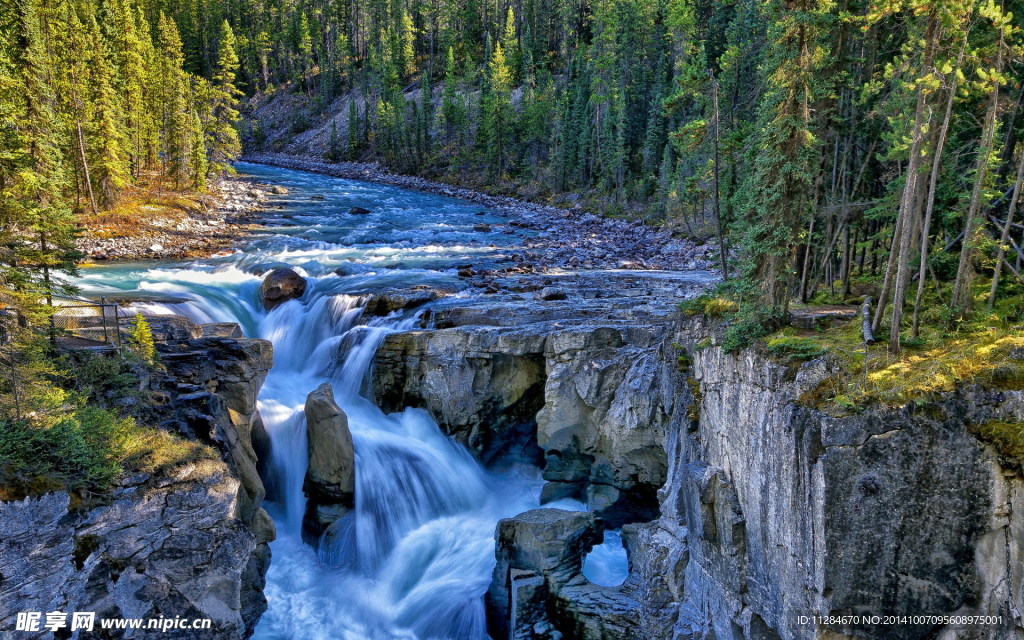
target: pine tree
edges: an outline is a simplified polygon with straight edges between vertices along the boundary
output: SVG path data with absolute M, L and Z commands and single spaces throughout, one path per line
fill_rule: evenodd
M 768 16 L 772 25 L 765 82 L 767 89 L 760 108 L 752 172 L 748 179 L 747 192 L 744 204 L 747 214 L 744 227 L 745 283 L 749 288 L 744 294 L 760 316 L 778 320 L 787 312 L 793 279 L 795 243 L 803 223 L 811 213 L 813 185 L 817 156 L 811 109 L 815 81 L 817 37 L 816 24 L 823 9 L 819 0 L 799 0 L 784 3 L 777 0 L 770 4 Z
M 466 124 L 466 110 L 458 91 L 458 71 L 453 50 L 450 46 L 447 51 L 443 85 L 442 100 L 437 116 L 438 126 L 443 132 L 446 151 L 449 155 L 453 155 L 463 143 L 463 134 Z
M 12 149 L 11 158 L 19 168 L 4 186 L 4 192 L 11 200 L 4 209 L 16 211 L 17 230 L 28 242 L 19 242 L 7 250 L 5 279 L 8 287 L 43 294 L 48 301 L 63 288 L 52 280 L 51 274 L 57 270 L 76 273 L 75 261 L 79 256 L 74 244 L 77 229 L 69 203 L 62 197 L 68 182 L 58 140 L 61 127 L 54 109 L 55 96 L 45 71 L 50 65 L 37 15 L 39 0 L 25 0 L 16 19 L 20 35 L 18 41 L 20 77 L 14 91 L 20 94 L 18 117 L 21 147 Z
M 350 158 L 354 158 L 358 152 L 360 147 L 360 137 L 359 133 L 361 128 L 357 105 L 355 99 L 349 101 L 349 109 L 346 142 L 346 155 Z
M 401 13 L 399 26 L 396 32 L 398 39 L 398 51 L 397 53 L 398 65 L 401 70 L 402 75 L 406 77 L 412 76 L 416 70 L 416 59 L 414 46 L 415 40 L 415 30 L 413 21 L 408 11 L 403 10 Z
M 211 173 L 219 175 L 233 171 L 230 164 L 241 153 L 241 144 L 236 125 L 240 117 L 237 107 L 239 98 L 242 94 L 234 84 L 240 61 L 235 51 L 234 33 L 226 19 L 221 26 L 216 69 L 212 84 L 212 117 L 209 123 L 206 137 L 209 151 Z
M 504 18 L 500 41 L 505 55 L 510 72 L 510 83 L 514 84 L 520 76 L 522 62 L 516 29 L 516 17 L 511 3 L 507 8 Z
M 328 147 L 328 151 L 324 158 L 331 162 L 338 162 L 341 158 L 341 147 L 336 120 L 332 120 L 331 125 L 331 129 Z
M 146 79 L 145 45 L 143 41 L 149 34 L 139 34 L 138 16 L 128 0 L 114 0 L 112 6 L 115 34 L 113 41 L 113 48 L 117 69 L 117 87 L 126 120 L 126 150 L 130 153 L 131 171 L 134 176 L 138 177 L 143 163 L 144 143 L 150 123 L 144 99 Z
M 508 161 L 514 117 L 511 101 L 511 76 L 500 42 L 495 47 L 487 68 L 486 81 L 487 90 L 484 94 L 481 117 L 480 138 L 487 164 L 493 173 L 500 177 L 504 176 Z
M 89 145 L 93 158 L 91 164 L 101 206 L 108 207 L 114 205 L 125 186 L 130 182 L 131 166 L 127 151 L 127 136 L 123 126 L 125 119 L 113 87 L 113 69 L 107 57 L 98 25 L 93 18 L 89 30 L 89 65 L 92 71 L 91 78 Z

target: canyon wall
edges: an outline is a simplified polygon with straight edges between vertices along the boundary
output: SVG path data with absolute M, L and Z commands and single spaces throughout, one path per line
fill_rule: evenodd
M 802 405 L 799 399 L 836 372 L 828 357 L 801 364 L 781 361 L 755 348 L 727 355 L 717 343 L 718 325 L 658 307 L 647 294 L 661 285 L 610 283 L 600 301 L 572 291 L 563 301 L 532 299 L 518 303 L 482 302 L 440 311 L 430 320 L 443 327 L 391 335 L 379 350 L 374 377 L 376 394 L 384 404 L 425 406 L 448 432 L 487 460 L 512 451 L 535 456 L 543 466 L 545 500 L 571 496 L 585 501 L 597 520 L 561 517 L 547 508 L 504 521 L 498 526 L 498 568 L 487 597 L 495 638 L 725 638 L 738 640 L 876 638 L 1004 639 L 1024 637 L 1022 478 L 1019 462 L 1005 457 L 971 433 L 989 421 L 1024 421 L 1024 392 L 968 388 L 900 409 L 869 408 L 840 418 Z M 620 588 L 596 587 L 580 575 L 582 556 L 604 528 L 620 528 L 629 554 L 631 575 Z M 822 620 L 826 616 L 922 615 L 996 615 L 999 624 L 963 625 L 936 619 L 908 625 L 858 619 Z
M 49 612 L 95 612 L 98 618 L 180 618 L 212 620 L 211 630 L 137 630 L 131 637 L 194 638 L 197 634 L 227 640 L 249 637 L 267 605 L 262 591 L 270 554 L 268 543 L 275 538 L 273 522 L 261 505 L 265 491 L 256 469 L 257 457 L 251 440 L 261 434 L 256 397 L 273 360 L 270 342 L 230 337 L 238 334 L 237 326 L 196 326 L 182 319 L 152 322 L 164 371 L 141 383 L 149 402 L 135 408 L 147 421 L 213 446 L 222 458 L 185 462 L 159 474 L 131 473 L 107 494 L 83 496 L 58 492 L 0 504 L 0 629 L 14 630 L 18 611 Z M 33 636 L 42 638 L 69 637 L 65 628 L 55 635 L 48 630 Z M 125 632 L 107 631 L 112 638 Z

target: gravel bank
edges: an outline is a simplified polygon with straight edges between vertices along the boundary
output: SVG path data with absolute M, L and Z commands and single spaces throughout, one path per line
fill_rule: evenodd
M 89 261 L 152 259 L 174 259 L 204 257 L 221 251 L 230 250 L 241 238 L 260 226 L 263 216 L 263 203 L 275 187 L 243 179 L 233 178 L 220 181 L 210 192 L 195 203 L 196 207 L 157 209 L 151 212 L 143 210 L 149 205 L 140 205 L 138 220 L 133 224 L 89 229 L 78 240 L 77 247 Z

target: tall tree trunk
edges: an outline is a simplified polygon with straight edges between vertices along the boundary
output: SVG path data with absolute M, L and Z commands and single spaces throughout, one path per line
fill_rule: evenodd
M 98 214 L 98 210 L 94 194 L 85 151 L 82 127 L 80 122 L 76 121 L 77 136 L 78 144 L 84 175 L 84 179 L 88 192 L 92 211 L 94 215 Z
M 933 215 L 937 188 L 941 167 L 941 161 L 950 125 L 953 106 L 955 101 L 958 84 L 957 76 L 955 71 L 952 75 L 952 82 L 949 88 L 943 121 L 934 150 L 927 198 L 925 218 L 922 226 L 920 266 L 918 277 L 918 288 L 915 296 L 912 326 L 912 335 L 916 338 L 919 334 L 920 307 L 926 280 L 926 271 L 928 264 L 928 259 L 930 228 Z M 967 33 L 958 54 L 956 70 L 960 70 L 967 43 Z
M 914 126 L 906 176 L 897 223 L 900 228 L 900 240 L 897 251 L 890 256 L 890 262 L 896 262 L 896 277 L 893 295 L 889 345 L 889 351 L 897 354 L 900 350 L 900 338 L 903 309 L 910 277 L 910 254 L 916 215 L 919 210 L 921 180 L 920 171 L 927 121 L 927 99 L 923 87 L 919 87 L 915 111 Z M 926 35 L 926 47 L 922 69 L 922 78 L 932 73 L 938 30 L 936 15 L 934 9 L 929 17 Z M 885 297 L 879 299 L 879 311 L 885 307 Z
M 981 213 L 984 188 L 988 172 L 994 139 L 999 101 L 1000 84 L 997 80 L 994 84 L 983 127 L 982 140 L 979 151 L 977 173 L 964 230 L 964 235 L 951 303 L 955 312 L 962 316 L 969 309 L 971 302 L 970 288 L 974 273 L 973 262 L 977 244 L 975 238 L 983 222 Z M 1003 48 L 1004 44 L 1003 31 L 1000 29 L 996 67 L 996 74 L 1001 73 L 1003 65 Z
M 719 148 L 720 144 L 720 118 L 718 93 L 719 95 L 719 84 L 712 73 L 713 107 L 715 127 L 714 140 L 714 171 L 713 175 L 714 187 L 714 208 L 718 238 L 721 268 L 723 280 L 728 280 L 729 276 L 728 272 L 726 246 L 720 206 L 719 168 L 720 158 Z

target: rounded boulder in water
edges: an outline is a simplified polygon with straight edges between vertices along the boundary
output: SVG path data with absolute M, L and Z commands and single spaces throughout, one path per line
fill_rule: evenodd
M 260 297 L 264 307 L 268 311 L 291 299 L 299 298 L 304 294 L 307 284 L 305 279 L 292 269 L 288 268 L 274 268 L 264 278 L 260 287 Z

